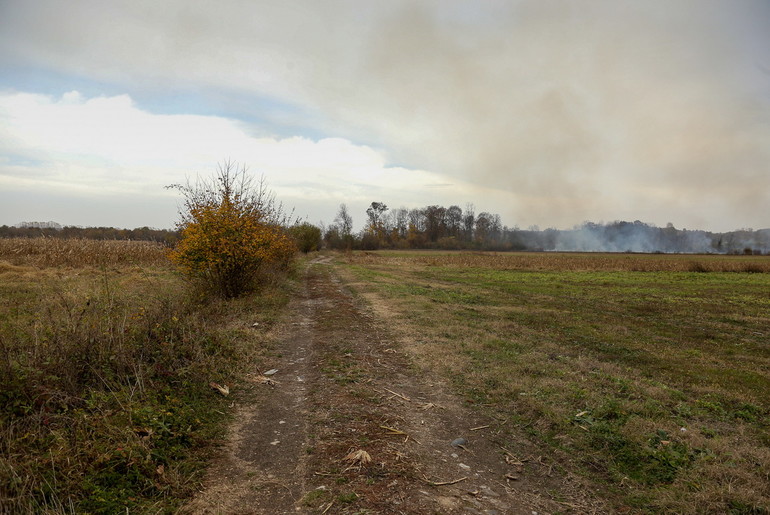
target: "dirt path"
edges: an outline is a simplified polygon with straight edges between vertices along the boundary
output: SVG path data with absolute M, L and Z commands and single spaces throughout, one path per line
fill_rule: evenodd
M 479 514 L 587 513 L 605 511 L 578 482 L 570 478 L 552 476 L 552 464 L 522 438 L 513 446 L 500 436 L 506 430 L 499 421 L 481 414 L 451 394 L 442 380 L 415 366 L 407 346 L 387 331 L 387 314 L 352 294 L 328 261 L 321 259 L 310 264 L 300 293 L 290 305 L 286 319 L 273 330 L 275 360 L 255 367 L 278 369 L 274 385 L 255 383 L 253 395 L 240 406 L 225 449 L 208 474 L 205 489 L 182 511 L 186 513 L 279 514 L 296 513 L 319 514 L 354 513 L 411 514 L 456 513 Z

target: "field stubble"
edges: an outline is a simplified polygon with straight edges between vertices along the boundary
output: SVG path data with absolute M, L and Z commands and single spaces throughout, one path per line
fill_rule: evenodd
M 470 400 L 536 439 L 566 469 L 591 477 L 622 510 L 691 513 L 763 513 L 770 510 L 770 400 L 770 260 L 766 257 L 665 255 L 417 253 L 382 252 L 349 255 L 346 265 L 360 280 L 358 287 L 385 298 L 394 324 L 408 340 L 422 366 L 438 366 Z

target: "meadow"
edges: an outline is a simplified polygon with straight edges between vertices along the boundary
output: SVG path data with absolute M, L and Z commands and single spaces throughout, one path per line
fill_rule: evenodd
M 226 301 L 209 298 L 174 270 L 167 258 L 168 248 L 149 242 L 39 239 L 0 239 L 0 470 L 0 513 L 55 513 L 172 512 L 195 491 L 213 444 L 220 440 L 232 397 L 224 397 L 209 385 L 213 383 L 235 386 L 246 363 L 261 352 L 264 333 L 251 327 L 255 321 L 268 328 L 287 301 L 289 292 L 276 285 L 264 287 L 259 296 Z
M 392 327 L 408 343 L 420 366 L 438 369 L 469 402 L 496 419 L 507 438 L 506 448 L 515 449 L 517 435 L 523 435 L 539 444 L 557 472 L 579 474 L 615 503 L 619 511 L 695 513 L 768 513 L 770 506 L 770 258 L 763 256 L 521 253 L 382 252 L 348 254 L 340 263 L 355 279 L 355 289 L 386 306 Z

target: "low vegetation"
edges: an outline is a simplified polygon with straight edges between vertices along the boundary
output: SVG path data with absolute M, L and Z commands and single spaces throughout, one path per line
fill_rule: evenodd
M 516 434 L 523 432 L 543 447 L 545 455 L 553 456 L 555 470 L 578 473 L 590 479 L 623 511 L 690 513 L 767 513 L 770 509 L 770 351 L 768 344 L 770 321 L 770 261 L 767 257 L 606 254 L 507 254 L 403 252 L 349 254 L 344 265 L 358 280 L 356 288 L 385 300 L 392 315 L 392 323 L 408 340 L 424 366 L 440 367 L 469 401 L 491 414 L 510 435 L 505 447 L 515 450 Z
M 765 256 L 749 256 L 705 254 L 697 255 L 684 254 L 600 253 L 566 253 L 550 252 L 528 253 L 447 252 L 435 251 L 383 251 L 381 252 L 366 252 L 356 255 L 355 263 L 381 263 L 385 257 L 389 263 L 401 263 L 406 266 L 413 264 L 434 267 L 461 267 L 489 269 L 503 271 L 589 272 L 594 271 L 619 272 L 725 272 L 770 273 L 770 259 Z
M 305 222 L 300 224 L 296 224 L 289 228 L 288 232 L 294 240 L 297 247 L 300 251 L 306 254 L 313 251 L 318 251 L 321 246 L 321 229 L 309 223 Z
M 0 468 L 0 512 L 79 513 L 170 512 L 196 488 L 205 455 L 219 438 L 230 401 L 209 386 L 213 383 L 230 386 L 237 397 L 237 383 L 245 363 L 261 348 L 264 333 L 250 326 L 257 321 L 265 328 L 289 296 L 279 285 L 261 289 L 259 296 L 228 301 L 200 297 L 199 291 L 174 271 L 166 256 L 167 249 L 145 242 L 41 239 L 0 239 Z
M 0 415 L 0 512 L 76 512 L 81 513 L 170 512 L 195 489 L 206 451 L 217 440 L 227 409 L 223 399 L 262 346 L 261 331 L 287 300 L 280 279 L 289 268 L 296 251 L 295 241 L 285 229 L 287 219 L 262 183 L 253 186 L 245 172 L 226 161 L 213 179 L 176 187 L 186 199 L 179 227 L 181 238 L 173 250 L 161 242 L 40 237 L 0 238 Z M 233 299 L 260 287 L 259 295 Z
M 268 281 L 278 272 L 286 272 L 298 248 L 286 229 L 289 220 L 262 181 L 254 185 L 244 168 L 238 168 L 234 163 L 226 162 L 219 167 L 213 180 L 198 179 L 197 183 L 172 186 L 184 195 L 184 203 L 178 228 L 181 232 L 181 240 L 170 254 L 171 259 L 185 275 L 199 281 L 209 290 L 224 298 L 232 298 L 248 292 Z

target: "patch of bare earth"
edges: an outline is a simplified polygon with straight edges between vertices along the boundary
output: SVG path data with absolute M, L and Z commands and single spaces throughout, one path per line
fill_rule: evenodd
M 510 430 L 502 423 L 450 393 L 448 386 L 425 365 L 418 367 L 403 332 L 389 329 L 394 321 L 385 304 L 352 295 L 331 265 L 320 259 L 309 266 L 301 292 L 291 304 L 286 319 L 273 330 L 275 361 L 255 364 L 253 394 L 237 408 L 236 420 L 221 457 L 211 467 L 203 491 L 181 511 L 188 513 L 228 513 L 283 514 L 287 513 L 478 514 L 588 513 L 609 511 L 575 479 L 555 476 L 550 458 L 541 456 L 524 438 L 510 446 Z M 278 369 L 272 385 L 263 382 L 266 367 Z M 505 431 L 507 445 L 498 437 Z

